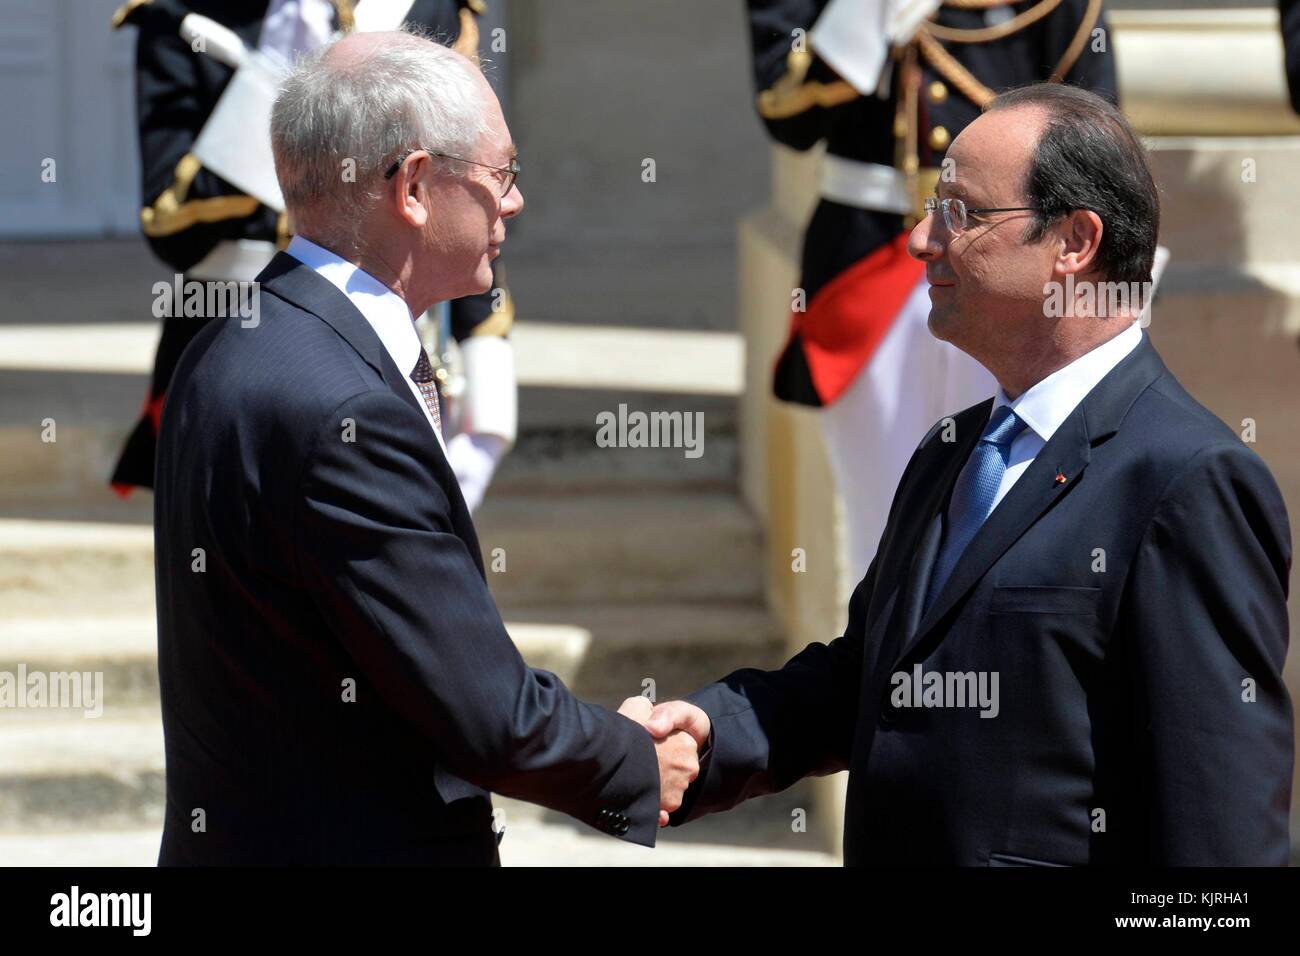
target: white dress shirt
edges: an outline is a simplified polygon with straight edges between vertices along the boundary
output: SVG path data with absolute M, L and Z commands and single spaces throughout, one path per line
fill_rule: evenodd
M 1140 325 L 1136 321 L 1124 331 L 1040 381 L 1013 401 L 1008 399 L 1002 388 L 998 388 L 990 414 L 1002 405 L 1010 405 L 1012 411 L 1028 425 L 1012 443 L 1009 453 L 1008 467 L 1001 481 L 993 508 L 997 506 L 1060 426 L 1092 389 L 1140 343 L 1143 335 Z M 962 470 L 970 467 L 970 459 Z
M 409 308 L 404 300 L 382 283 L 354 264 L 301 236 L 294 236 L 285 251 L 323 277 L 345 294 L 374 330 L 410 389 L 444 451 L 446 446 L 418 387 L 410 376 L 418 361 L 423 348 Z

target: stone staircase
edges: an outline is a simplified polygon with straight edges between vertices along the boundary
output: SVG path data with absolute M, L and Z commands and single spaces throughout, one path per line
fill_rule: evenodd
M 95 718 L 70 709 L 0 709 L 0 864 L 151 865 L 156 857 L 166 778 L 159 715 L 149 494 L 121 501 L 102 484 L 127 428 L 139 410 L 153 340 L 120 300 L 140 292 L 120 272 L 149 267 L 132 244 L 95 244 L 91 258 L 123 256 L 122 270 L 102 269 L 104 318 L 94 329 L 35 323 L 36 315 L 0 304 L 0 672 L 86 672 L 103 675 L 103 715 Z M 760 530 L 735 492 L 737 450 L 734 396 L 688 393 L 649 380 L 618 391 L 550 380 L 537 384 L 521 373 L 521 436 L 476 520 L 486 561 L 500 548 L 506 567 L 488 578 L 512 636 L 529 663 L 555 671 L 583 698 L 612 707 L 653 681 L 658 698 L 678 696 L 741 665 L 771 666 L 784 659 L 785 643 L 764 605 Z M 791 812 L 814 807 L 810 790 L 801 787 L 691 827 L 666 832 L 656 853 L 618 843 L 555 813 L 507 799 L 503 862 L 521 865 L 815 865 L 833 862 L 815 825 L 795 833 Z M 601 449 L 594 446 L 595 414 L 623 403 L 646 409 L 704 411 L 707 454 L 687 460 L 680 449 Z M 47 258 L 0 247 L 0 272 L 39 270 Z M 608 368 L 620 360 L 610 341 L 585 361 Z M 696 349 L 670 338 L 661 347 L 689 357 Z M 40 440 L 44 419 L 56 421 L 56 441 Z M 76 355 L 74 371 L 63 370 L 52 356 Z M 546 336 L 535 330 L 531 339 L 544 354 Z M 704 368 L 702 381 L 727 378 Z M 702 353 L 717 355 L 716 338 Z

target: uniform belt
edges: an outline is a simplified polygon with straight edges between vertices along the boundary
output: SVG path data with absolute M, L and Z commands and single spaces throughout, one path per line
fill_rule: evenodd
M 906 176 L 898 169 L 880 164 L 853 160 L 827 153 L 822 157 L 820 173 L 820 194 L 823 198 L 842 204 L 864 209 L 905 215 L 912 211 L 913 203 L 908 190 Z
M 246 281 L 252 281 L 267 265 L 278 251 L 275 243 L 262 240 L 222 240 L 201 260 L 186 272 L 187 277 L 196 279 Z
M 863 209 L 908 216 L 908 226 L 924 217 L 923 200 L 932 193 L 939 179 L 940 169 L 926 166 L 918 171 L 915 196 L 909 188 L 907 176 L 895 167 L 849 159 L 828 153 L 822 156 L 820 176 L 820 194 L 822 198 Z

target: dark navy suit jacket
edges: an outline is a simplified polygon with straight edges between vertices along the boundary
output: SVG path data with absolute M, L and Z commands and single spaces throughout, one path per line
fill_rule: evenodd
M 1283 500 L 1267 468 L 1242 440 L 1187 394 L 1145 339 L 1103 379 L 1063 423 L 972 540 L 928 611 L 922 605 L 953 484 L 989 418 L 991 399 L 955 416 L 955 433 L 939 422 L 925 438 L 900 481 L 876 558 L 851 599 L 846 632 L 828 645 L 812 643 L 778 671 L 741 670 L 691 696 L 712 717 L 714 746 L 674 823 L 728 808 L 747 798 L 784 789 L 803 776 L 850 770 L 843 841 L 846 863 L 879 865 L 1286 864 L 1293 749 L 1291 706 L 1281 675 L 1288 642 L 1287 592 L 1292 545 Z M 924 675 L 998 675 L 999 709 L 992 718 L 950 696 L 945 707 L 907 707 L 896 674 L 914 675 L 918 663 Z
M 156 571 L 160 677 L 167 766 L 167 804 L 160 863 L 494 863 L 498 857 L 488 790 L 539 803 L 638 844 L 655 844 L 660 783 L 652 739 L 632 720 L 575 699 L 554 675 L 526 667 L 505 629 L 486 585 L 478 542 L 457 482 L 414 395 L 366 320 L 337 288 L 292 257 L 281 253 L 262 274 L 257 326 L 236 317 L 211 322 L 187 349 L 176 371 L 162 417 L 156 478 Z

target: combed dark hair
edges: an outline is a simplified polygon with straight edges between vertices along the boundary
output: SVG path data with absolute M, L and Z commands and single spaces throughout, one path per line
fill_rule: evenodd
M 1159 228 L 1159 197 L 1142 143 L 1120 110 L 1107 99 L 1078 87 L 1060 83 L 1039 83 L 1002 92 L 985 107 L 985 111 L 1037 106 L 1049 114 L 1033 155 L 1025 186 L 1028 200 L 1039 209 L 1025 236 L 1027 243 L 1040 240 L 1050 224 L 1075 209 L 1095 211 L 1105 227 L 1097 258 L 1097 270 L 1110 282 L 1150 282 Z

